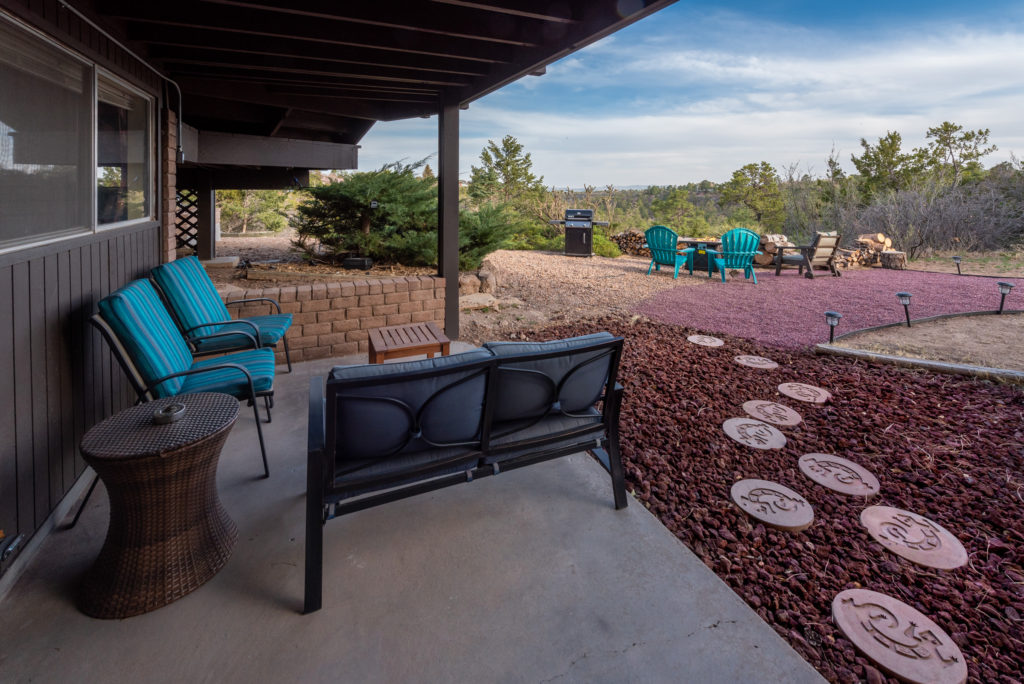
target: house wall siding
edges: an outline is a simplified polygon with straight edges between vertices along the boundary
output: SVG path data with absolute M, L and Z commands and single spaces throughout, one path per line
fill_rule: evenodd
M 142 277 L 160 261 L 160 225 L 150 222 L 113 232 L 100 233 L 87 240 L 55 244 L 50 251 L 18 262 L 8 257 L 0 266 L 0 483 L 0 550 L 21 534 L 26 542 L 40 527 L 82 473 L 85 467 L 77 448 L 84 432 L 98 421 L 133 403 L 132 391 L 99 334 L 87 323 L 99 299 L 135 278 Z M 2 572 L 16 559 L 12 556 L 0 565 Z
M 77 448 L 83 434 L 97 422 L 134 402 L 129 385 L 98 333 L 88 323 L 98 300 L 135 278 L 143 277 L 160 262 L 165 252 L 160 221 L 148 221 L 0 254 L 0 553 L 21 535 L 17 551 L 0 560 L 0 577 L 7 573 L 86 468 Z M 55 0 L 0 0 L 0 9 L 157 98 L 157 112 L 161 107 L 162 79 Z M 154 147 L 155 168 L 159 170 L 162 157 L 159 141 Z M 155 213 L 160 216 L 160 190 L 163 183 L 159 182 L 154 200 Z

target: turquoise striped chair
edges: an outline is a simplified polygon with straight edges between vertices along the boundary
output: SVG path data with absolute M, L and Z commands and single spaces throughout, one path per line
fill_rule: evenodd
M 757 279 L 753 269 L 753 257 L 762 252 L 756 251 L 760 241 L 760 235 L 746 228 L 738 227 L 725 232 L 721 237 L 722 243 L 719 251 L 708 249 L 709 259 L 713 258 L 714 267 L 721 273 L 722 283 L 726 281 L 726 269 L 743 269 L 745 279 L 752 278 L 754 284 L 757 284 Z
M 221 392 L 249 402 L 253 407 L 258 432 L 265 477 L 270 476 L 257 400 L 262 395 L 266 405 L 268 423 L 271 419 L 274 372 L 274 354 L 270 348 L 257 348 L 199 361 L 194 360 L 190 350 L 152 284 L 146 280 L 136 280 L 101 300 L 98 305 L 99 311 L 91 320 L 104 336 L 137 393 L 139 403 L 157 398 L 203 392 Z M 237 336 L 235 332 L 225 334 Z
M 273 347 L 282 341 L 289 372 L 291 368 L 290 354 L 285 334 L 293 321 L 291 313 L 282 313 L 278 301 L 268 298 L 254 298 L 229 301 L 229 305 L 264 301 L 271 303 L 278 313 L 234 320 L 203 266 L 194 255 L 155 267 L 150 275 L 161 292 L 167 306 L 195 354 L 202 355 L 251 348 L 253 338 L 257 339 L 259 347 Z M 244 334 L 222 334 L 235 332 Z

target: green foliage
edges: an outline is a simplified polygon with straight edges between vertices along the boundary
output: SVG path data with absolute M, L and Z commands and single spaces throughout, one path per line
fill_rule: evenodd
M 860 142 L 863 152 L 860 157 L 851 154 L 851 159 L 858 171 L 864 178 L 864 192 L 867 197 L 874 197 L 889 191 L 897 191 L 909 188 L 914 182 L 920 178 L 927 165 L 928 157 L 926 152 L 916 149 L 909 153 L 902 152 L 902 137 L 898 132 L 890 131 L 885 136 L 879 139 L 877 145 L 872 145 L 862 138 Z
M 592 250 L 594 254 L 604 257 L 613 258 L 620 256 L 621 252 L 616 244 L 611 241 L 604 233 L 595 230 L 593 236 Z
M 564 247 L 564 237 L 558 228 L 547 224 L 534 221 L 528 221 L 519 225 L 516 231 L 508 240 L 505 245 L 507 249 L 524 250 L 562 251 Z
M 688 200 L 689 194 L 686 187 L 670 186 L 667 195 L 652 202 L 651 206 L 652 218 L 656 223 L 668 226 L 686 233 L 692 231 L 682 230 L 687 223 L 697 217 L 697 208 Z
M 763 161 L 759 164 L 748 164 L 733 173 L 731 180 L 723 187 L 719 203 L 723 205 L 735 204 L 744 206 L 753 213 L 755 221 L 769 231 L 778 231 L 782 226 L 785 219 L 784 204 L 778 183 L 778 177 L 773 167 L 767 162 Z
M 953 185 L 958 185 L 965 180 L 976 180 L 980 177 L 982 169 L 979 159 L 998 149 L 995 145 L 988 146 L 989 129 L 980 129 L 976 131 L 964 131 L 962 126 L 946 121 L 940 125 L 928 129 L 926 136 L 930 141 L 928 145 L 928 162 L 930 166 L 948 172 Z
M 486 256 L 496 250 L 502 248 L 518 227 L 509 211 L 502 205 L 484 206 L 475 212 L 465 211 L 460 212 L 459 231 L 459 270 L 476 270 Z
M 355 250 L 372 257 L 366 250 L 376 249 L 381 242 L 406 233 L 420 233 L 436 229 L 437 211 L 436 179 L 428 177 L 416 177 L 414 172 L 422 165 L 423 161 L 412 164 L 389 163 L 374 171 L 348 174 L 333 182 L 306 189 L 309 198 L 299 205 L 293 224 L 298 234 L 297 243 L 309 252 L 315 249 L 315 242 L 319 245 L 321 254 L 328 257 Z M 378 235 L 376 240 L 370 238 L 372 231 Z
M 480 154 L 481 167 L 471 166 L 471 175 L 468 187 L 469 198 L 477 206 L 484 204 L 498 204 L 508 206 L 518 211 L 524 209 L 544 191 L 543 177 L 537 178 L 532 172 L 532 161 L 529 153 L 524 153 L 522 144 L 510 134 L 502 138 L 500 147 L 491 139 Z
M 216 196 L 223 231 L 244 233 L 252 231 L 266 231 L 279 232 L 286 227 L 289 208 L 292 203 L 292 192 L 276 190 L 218 190 Z

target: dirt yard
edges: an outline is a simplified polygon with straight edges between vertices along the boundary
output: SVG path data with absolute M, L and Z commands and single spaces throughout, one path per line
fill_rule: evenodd
M 1021 342 L 1021 336 L 1024 331 L 1024 313 L 996 316 L 960 317 L 915 324 L 910 329 L 902 326 L 852 335 L 837 341 L 839 346 L 901 356 L 1008 369 L 1024 372 L 1024 346 Z

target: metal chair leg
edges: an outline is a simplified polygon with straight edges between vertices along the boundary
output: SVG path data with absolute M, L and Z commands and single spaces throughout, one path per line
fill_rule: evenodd
M 261 451 L 261 455 L 264 467 L 264 478 L 269 477 L 269 469 L 265 446 L 264 438 L 261 425 L 261 420 L 258 409 L 258 405 L 254 400 L 252 403 Z
M 289 373 L 292 372 L 292 363 L 290 359 L 290 352 L 287 339 L 286 337 L 282 337 L 282 341 Z
M 267 419 L 266 422 L 269 423 L 272 421 L 271 412 L 272 405 L 272 400 L 269 395 L 265 395 L 265 403 L 267 415 Z

